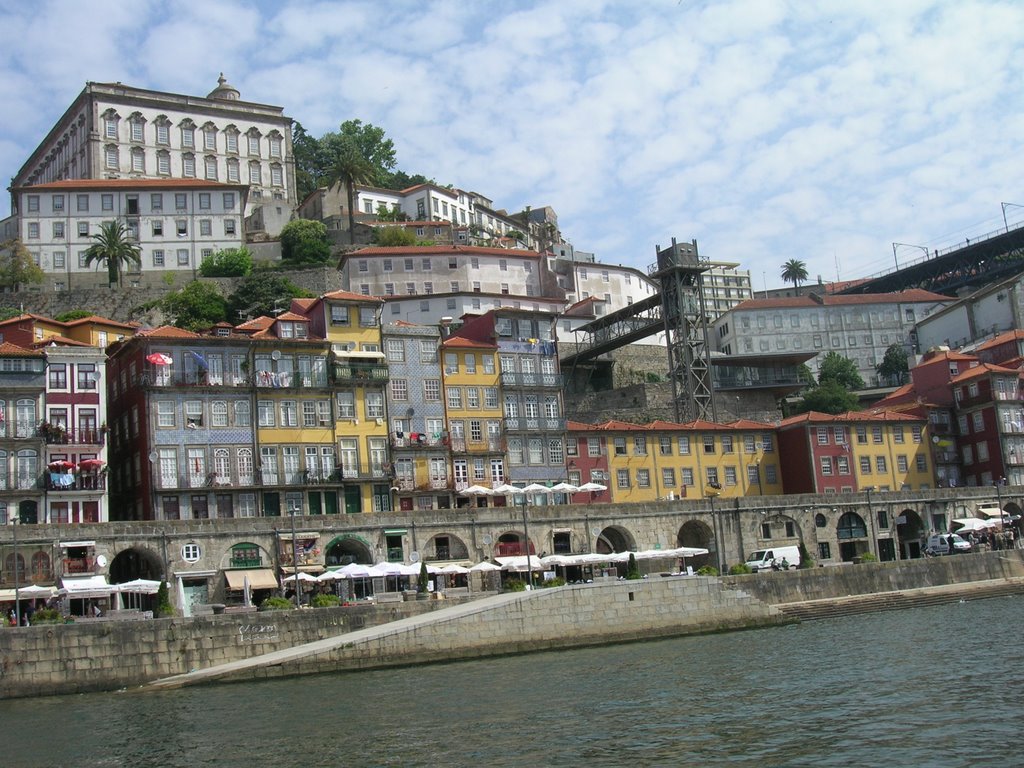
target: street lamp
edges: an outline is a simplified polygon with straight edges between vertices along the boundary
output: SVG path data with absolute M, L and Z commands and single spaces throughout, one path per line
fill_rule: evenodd
M 17 511 L 11 523 L 12 525 L 14 555 L 15 611 L 16 625 L 21 627 L 21 617 L 19 593 L 20 587 L 20 575 L 19 558 L 17 536 L 18 525 L 20 522 L 20 511 Z
M 997 501 L 999 509 L 1000 519 L 1000 524 L 1005 530 L 1005 526 L 1003 526 L 1003 510 L 1001 496 L 1001 487 L 1002 478 L 998 478 L 994 484 L 997 495 Z
M 525 541 L 524 543 L 526 558 L 526 565 L 528 577 L 529 590 L 533 590 L 534 584 L 531 557 L 530 559 L 530 542 L 528 528 L 528 516 L 527 512 L 528 498 L 528 493 L 522 493 L 522 509 L 524 532 Z
M 292 545 L 293 572 L 296 607 L 301 607 L 301 597 L 299 577 L 297 547 L 297 542 L 295 520 L 297 509 L 293 504 L 290 510 L 291 523 Z
M 869 551 L 874 550 L 873 554 L 877 557 L 877 543 L 878 535 L 876 521 L 871 502 L 871 494 L 875 489 L 873 485 L 866 488 L 868 511 L 868 524 L 873 542 L 869 542 Z
M 896 270 L 900 269 L 897 256 L 897 251 L 898 247 L 910 247 L 919 249 L 924 252 L 926 257 L 930 256 L 930 252 L 927 247 L 919 245 L 893 242 L 892 244 L 893 248 L 894 259 L 896 266 Z
M 1024 208 L 1024 205 L 1020 205 L 1012 203 L 1005 202 L 1001 202 L 1002 212 L 1003 217 L 1004 221 L 1004 227 L 1007 234 L 1009 230 L 1008 225 L 1006 213 L 1006 207 L 1013 207 Z

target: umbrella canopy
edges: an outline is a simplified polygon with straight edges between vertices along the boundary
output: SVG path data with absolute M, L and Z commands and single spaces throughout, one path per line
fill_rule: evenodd
M 523 489 L 509 484 L 502 484 L 492 489 L 492 494 L 497 495 L 518 494 L 523 493 Z
M 373 565 L 373 570 L 377 572 L 377 575 L 397 576 L 406 575 L 406 568 L 409 567 L 401 563 L 387 562 L 380 562 Z M 419 571 L 419 565 L 415 564 L 417 574 Z
M 549 493 L 553 490 L 550 487 L 536 483 L 532 483 L 521 489 L 521 492 L 526 493 Z
M 578 492 L 579 487 L 566 482 L 561 482 L 548 489 L 553 492 L 572 493 Z
M 587 482 L 579 486 L 578 490 L 582 492 L 599 492 L 607 490 L 607 487 L 598 483 L 591 482 Z
M 500 557 L 496 558 L 501 564 L 501 570 L 505 571 L 524 572 L 528 570 L 544 570 L 545 566 L 537 555 L 530 555 L 528 559 L 527 556 Z
M 459 491 L 459 495 L 469 496 L 480 495 L 493 495 L 493 490 L 479 485 L 472 485 Z
M 104 460 L 96 459 L 86 459 L 79 462 L 79 469 L 93 470 L 102 468 L 105 464 Z
M 445 574 L 467 574 L 471 571 L 467 567 L 456 564 L 449 564 L 439 569 L 439 572 Z
M 20 597 L 51 597 L 57 593 L 57 588 L 50 586 L 38 586 L 33 584 L 29 586 L 20 587 L 18 591 Z
M 345 579 L 347 577 L 338 570 L 326 570 L 315 579 L 319 582 L 325 582 Z
M 131 581 L 116 584 L 117 591 L 123 593 L 146 594 L 157 594 L 161 583 L 160 581 L 143 579 L 139 578 Z
M 959 534 L 986 530 L 999 525 L 999 521 L 994 519 L 990 520 L 982 520 L 978 518 L 962 518 L 960 519 L 953 519 L 952 522 L 960 526 L 955 532 Z
M 173 361 L 173 358 L 165 354 L 157 352 L 151 354 L 146 357 L 147 361 L 155 365 L 165 366 L 172 365 Z
M 350 563 L 333 572 L 340 575 L 339 578 L 366 578 L 377 575 L 381 575 L 371 569 L 371 567 L 364 564 L 354 563 Z
M 501 566 L 495 564 L 488 561 L 484 561 L 474 565 L 468 569 L 472 572 L 490 572 L 502 570 Z
M 284 582 L 294 581 L 298 580 L 300 582 L 315 583 L 318 581 L 316 577 L 304 572 L 299 572 L 299 573 L 286 576 L 283 579 Z
M 48 463 L 48 469 L 55 471 L 68 470 L 74 469 L 76 465 L 70 461 L 62 460 L 59 460 Z

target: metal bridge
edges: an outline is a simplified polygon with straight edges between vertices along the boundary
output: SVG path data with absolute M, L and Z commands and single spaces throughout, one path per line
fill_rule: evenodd
M 897 268 L 870 276 L 864 281 L 835 293 L 843 294 L 889 293 L 911 288 L 919 288 L 954 297 L 960 289 L 971 286 L 978 287 L 1024 272 L 1024 224 L 1010 226 L 941 250 L 937 249 L 927 255 L 905 263 Z M 902 244 L 922 250 L 928 252 L 926 247 Z M 897 246 L 902 245 L 894 242 L 894 259 Z

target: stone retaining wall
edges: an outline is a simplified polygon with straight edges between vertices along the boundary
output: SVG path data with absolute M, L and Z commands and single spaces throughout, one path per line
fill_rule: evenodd
M 724 583 L 750 593 L 766 603 L 773 605 L 795 602 L 845 597 L 852 595 L 891 592 L 990 580 L 1024 577 L 1024 550 L 1007 550 L 952 556 L 948 556 L 880 563 L 867 563 L 834 567 L 791 570 L 786 572 L 766 572 L 741 576 L 727 576 L 722 579 Z

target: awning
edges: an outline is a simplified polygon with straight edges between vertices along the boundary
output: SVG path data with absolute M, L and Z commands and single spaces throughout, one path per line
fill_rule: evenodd
M 60 542 L 59 545 L 62 548 L 68 548 L 91 547 L 95 546 L 95 541 L 90 540 L 88 541 L 78 541 Z
M 407 529 L 384 529 L 384 535 L 404 535 L 407 533 Z
M 384 359 L 385 355 L 381 352 L 359 351 L 355 351 L 343 352 L 335 351 L 335 356 L 339 358 L 358 359 Z
M 244 590 L 246 580 L 248 580 L 249 587 L 254 590 L 261 589 L 277 589 L 279 585 L 273 569 L 257 569 L 225 570 L 225 574 L 229 590 L 236 591 Z
M 61 593 L 73 599 L 87 598 L 104 598 L 117 591 L 117 587 L 109 584 L 104 575 L 94 575 L 83 577 L 66 577 L 61 579 L 62 587 Z

